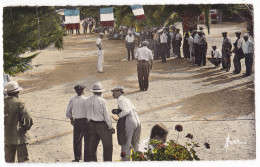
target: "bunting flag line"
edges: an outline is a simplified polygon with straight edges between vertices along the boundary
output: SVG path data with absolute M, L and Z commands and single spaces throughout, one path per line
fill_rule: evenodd
M 64 24 L 65 22 L 66 29 L 80 29 L 80 13 L 78 9 L 65 9 L 64 12 L 65 20 Z
M 142 6 L 143 5 L 130 5 L 131 8 L 133 13 L 137 20 L 145 20 L 146 18 L 145 17 L 144 10 Z
M 100 26 L 103 27 L 114 27 L 114 18 L 113 7 L 108 7 L 110 8 L 100 8 Z

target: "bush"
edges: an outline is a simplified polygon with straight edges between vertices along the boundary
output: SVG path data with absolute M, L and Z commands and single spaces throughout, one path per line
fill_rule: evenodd
M 151 148 L 147 148 L 147 151 L 143 152 L 133 152 L 131 156 L 132 160 L 135 161 L 170 161 L 174 160 L 181 161 L 185 161 L 200 160 L 196 153 L 195 148 L 200 147 L 198 143 L 192 141 L 193 136 L 192 134 L 188 133 L 185 137 L 191 140 L 191 142 L 190 143 L 186 143 L 186 146 L 177 143 L 178 138 L 177 141 L 171 140 L 165 144 L 160 141 L 152 139 L 149 142 L 149 146 L 150 144 Z M 175 130 L 181 133 L 183 129 L 181 125 L 175 125 Z M 208 149 L 210 149 L 210 146 L 207 142 L 203 145 Z

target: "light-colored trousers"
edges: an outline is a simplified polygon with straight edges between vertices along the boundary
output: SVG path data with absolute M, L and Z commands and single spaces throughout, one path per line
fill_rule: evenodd
M 126 117 L 125 129 L 126 133 L 126 143 L 123 145 L 121 145 L 121 152 L 125 152 L 125 156 L 126 155 L 123 159 L 122 157 L 122 161 L 130 161 L 130 156 L 131 152 L 130 147 L 132 146 L 134 150 L 135 151 L 139 151 L 140 138 L 141 132 L 141 126 L 140 121 L 135 111 L 131 111 Z
M 103 68 L 104 56 L 104 51 L 102 50 L 98 50 L 98 63 L 97 64 L 98 72 L 103 72 Z
M 195 62 L 195 57 L 193 51 L 194 53 L 193 48 L 194 47 L 189 47 L 190 55 L 190 62 L 194 62 L 193 63 Z

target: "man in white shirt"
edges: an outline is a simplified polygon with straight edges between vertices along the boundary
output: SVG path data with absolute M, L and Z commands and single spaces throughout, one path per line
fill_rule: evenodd
M 199 37 L 200 35 L 199 42 L 199 50 L 200 48 L 198 59 L 198 64 L 200 67 L 201 63 L 203 66 L 206 66 L 206 61 L 207 45 L 207 41 L 205 35 L 202 34 L 205 34 L 203 30 L 199 30 L 201 31 L 198 31 Z
M 198 64 L 199 57 L 198 59 L 199 55 L 199 50 L 200 52 L 199 45 L 199 40 L 200 36 L 198 35 L 197 30 L 194 30 L 193 34 L 194 33 L 195 33 L 194 37 L 193 50 L 194 50 L 195 64 Z
M 168 38 L 166 34 L 166 30 L 164 27 L 163 31 L 159 36 L 160 48 L 160 52 L 162 60 L 162 63 L 166 63 L 167 49 L 167 42 Z
M 88 142 L 87 136 L 88 132 L 87 116 L 86 111 L 84 107 L 84 104 L 87 97 L 83 96 L 85 86 L 81 85 L 76 85 L 74 88 L 77 94 L 77 95 L 71 98 L 67 107 L 66 112 L 66 117 L 71 120 L 71 123 L 73 127 L 73 144 L 74 154 L 75 160 L 74 158 L 73 162 L 79 162 L 80 159 L 81 161 L 82 149 L 82 140 L 84 136 L 84 161 L 88 161 L 88 150 L 87 146 Z
M 152 51 L 149 49 L 147 47 L 149 43 L 148 41 L 143 41 L 142 43 L 143 47 L 138 49 L 136 53 L 135 58 L 136 58 L 138 62 L 137 65 L 138 79 L 139 83 L 139 87 L 141 91 L 145 91 L 148 90 L 149 82 L 149 73 L 152 68 L 153 58 Z
M 181 54 L 180 50 L 182 38 L 182 35 L 179 33 L 180 29 L 178 28 L 176 28 L 175 44 L 176 46 L 176 54 L 178 58 L 181 58 Z
M 241 70 L 241 63 L 240 61 L 243 57 L 244 59 L 244 54 L 242 49 L 242 45 L 243 41 L 241 38 L 240 40 L 241 32 L 235 32 L 237 39 L 235 43 L 234 44 L 234 50 L 233 48 L 232 53 L 235 53 L 235 55 L 233 59 L 234 67 L 234 68 L 233 74 L 236 75 L 234 74 L 239 74 Z
M 87 117 L 89 121 L 89 136 L 88 134 L 89 140 L 89 160 L 92 161 L 97 161 L 97 157 L 96 154 L 98 145 L 101 139 L 102 142 L 103 148 L 103 160 L 106 161 L 112 161 L 113 145 L 112 140 L 112 136 L 115 132 L 115 131 L 112 126 L 112 122 L 111 117 L 107 109 L 107 104 L 106 100 L 101 97 L 103 91 L 104 92 L 105 91 L 102 86 L 103 85 L 99 82 L 93 85 L 93 89 L 90 90 L 94 95 L 88 98 L 85 103 L 85 107 L 87 110 Z
M 218 68 L 222 61 L 222 54 L 218 48 L 217 50 L 217 48 L 215 45 L 213 46 L 212 47 L 213 50 L 211 51 L 212 57 L 213 58 L 208 58 L 208 59 L 211 63 L 215 65 L 215 68 Z
M 104 53 L 103 49 L 102 40 L 104 36 L 104 34 L 102 33 L 98 34 L 101 36 L 97 39 L 96 44 L 98 48 L 98 61 L 97 65 L 98 71 L 99 73 L 103 73 L 103 67 L 104 57 Z
M 134 57 L 134 50 L 135 46 L 134 39 L 135 39 L 133 35 L 132 36 L 133 32 L 131 31 L 132 30 L 128 31 L 128 34 L 125 39 L 126 45 L 128 56 L 127 60 L 130 61 L 130 53 L 131 51 L 132 59 L 132 60 L 136 59 Z
M 134 151 L 139 151 L 139 144 L 141 132 L 141 126 L 140 121 L 135 108 L 131 101 L 127 98 L 124 95 L 124 88 L 121 86 L 117 86 L 112 90 L 111 90 L 113 93 L 113 97 L 118 99 L 118 108 L 121 112 L 114 113 L 116 114 L 121 118 L 126 117 L 125 124 L 125 128 L 126 140 L 125 144 L 121 144 L 121 153 L 126 156 L 122 157 L 122 161 L 130 161 L 130 156 L 131 152 L 130 150 L 132 145 Z
M 194 63 L 195 59 L 194 55 L 193 46 L 194 38 L 193 38 L 195 34 L 194 35 L 195 31 L 193 34 L 189 36 L 188 42 L 189 48 L 190 58 L 190 62 Z
M 252 71 L 253 60 L 254 48 L 254 43 L 250 40 L 248 40 L 248 36 L 246 33 L 243 37 L 245 42 L 244 41 L 243 50 L 245 57 L 246 73 L 244 76 L 245 77 L 250 76 Z

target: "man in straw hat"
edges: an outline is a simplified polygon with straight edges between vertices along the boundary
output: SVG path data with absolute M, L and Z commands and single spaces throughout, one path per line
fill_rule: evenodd
M 89 121 L 89 149 L 90 161 L 97 161 L 97 156 L 96 154 L 98 145 L 101 139 L 102 142 L 103 148 L 103 160 L 106 161 L 112 161 L 113 145 L 112 140 L 112 136 L 115 132 L 115 131 L 112 126 L 112 122 L 111 117 L 107 109 L 107 104 L 106 100 L 101 97 L 102 94 L 105 90 L 100 82 L 94 84 L 92 89 L 90 90 L 94 95 L 90 97 L 86 100 L 85 106 L 87 110 L 87 117 Z
M 133 60 L 135 59 L 134 54 L 135 43 L 134 39 L 135 39 L 133 35 L 132 36 L 133 32 L 130 30 L 128 30 L 128 34 L 125 39 L 125 42 L 127 50 L 128 56 L 127 60 L 130 61 L 130 53 L 131 51 L 132 59 Z
M 104 36 L 104 34 L 102 33 L 98 34 L 101 36 L 97 39 L 96 44 L 98 48 L 98 61 L 97 65 L 98 71 L 99 73 L 103 73 L 103 69 L 104 55 L 102 40 Z
M 153 58 L 152 51 L 149 49 L 147 47 L 149 43 L 148 41 L 143 41 L 142 43 L 143 47 L 138 49 L 135 56 L 138 62 L 137 65 L 138 79 L 139 83 L 139 87 L 141 91 L 145 91 L 148 90 L 149 82 L 149 75 L 150 69 L 152 69 Z
M 8 95 L 9 96 L 4 99 L 4 137 L 5 149 L 4 147 L 5 153 L 5 161 L 10 163 L 14 163 L 15 161 L 15 156 L 17 151 L 17 154 L 18 162 L 25 162 L 29 160 L 28 155 L 28 150 L 27 146 L 29 142 L 29 134 L 28 132 L 33 124 L 33 121 L 29 111 L 26 107 L 24 103 L 19 99 L 19 92 L 24 89 L 23 88 L 19 86 L 17 82 L 15 81 L 11 81 L 7 83 L 6 87 L 6 91 Z
M 182 38 L 182 36 L 179 32 L 181 31 L 179 30 L 181 29 L 177 28 L 176 28 L 175 32 L 176 30 L 175 41 L 175 49 L 176 47 L 175 52 L 177 56 L 177 58 L 181 58 L 181 54 L 180 50 Z
M 131 146 L 133 147 L 134 151 L 139 151 L 139 145 L 141 130 L 141 126 L 139 118 L 136 112 L 136 110 L 134 106 L 130 100 L 124 96 L 124 87 L 120 86 L 116 86 L 115 88 L 111 90 L 113 93 L 113 97 L 117 99 L 118 104 L 118 108 L 120 112 L 114 112 L 112 113 L 117 114 L 120 118 L 126 117 L 125 124 L 125 129 L 126 139 L 125 143 L 121 143 L 121 155 L 122 161 L 130 161 L 130 156 L 131 152 L 130 150 Z
M 88 98 L 84 96 L 83 97 L 85 85 L 76 85 L 74 88 L 77 95 L 72 97 L 69 101 L 66 111 L 66 117 L 71 120 L 71 123 L 73 127 L 73 145 L 74 157 L 75 159 L 71 162 L 79 162 L 82 158 L 81 159 L 82 153 L 82 140 L 84 136 L 84 161 L 88 161 L 88 151 L 87 153 L 88 145 L 87 147 L 88 142 L 87 137 L 88 132 L 87 125 L 88 127 L 87 120 L 88 122 L 87 117 L 86 111 L 84 107 L 85 101 Z

